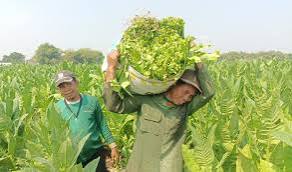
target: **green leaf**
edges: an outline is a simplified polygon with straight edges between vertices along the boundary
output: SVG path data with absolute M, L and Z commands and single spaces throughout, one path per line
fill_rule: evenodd
M 262 159 L 260 159 L 259 167 L 259 171 L 262 172 L 275 172 L 280 171 L 274 166 L 275 165 L 271 163 Z
M 98 158 L 92 161 L 84 167 L 84 172 L 95 172 L 96 169 L 100 159 L 100 157 L 98 157 Z
M 283 141 L 285 143 L 290 146 L 292 146 L 292 133 L 284 131 L 275 131 L 277 132 L 273 132 L 272 135 L 279 140 Z
M 238 154 L 236 164 L 236 172 L 256 172 L 258 171 L 256 166 L 253 161 L 250 160 L 252 159 L 247 158 L 241 154 Z
M 126 82 L 122 82 L 121 85 L 122 88 L 125 89 L 130 85 L 130 82 L 128 81 L 124 81 Z

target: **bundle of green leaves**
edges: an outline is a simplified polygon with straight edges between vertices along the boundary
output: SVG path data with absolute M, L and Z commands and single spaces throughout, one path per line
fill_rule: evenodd
M 202 58 L 215 59 L 218 57 L 218 52 L 211 54 L 204 52 L 205 45 L 196 45 L 194 42 L 195 38 L 190 36 L 186 37 L 184 35 L 184 27 L 185 23 L 182 18 L 168 17 L 160 20 L 154 17 L 144 16 L 136 16 L 132 21 L 130 25 L 123 34 L 123 36 L 117 48 L 121 55 L 120 61 L 124 69 L 127 70 L 128 66 L 132 67 L 140 73 L 150 79 L 155 79 L 163 81 L 165 80 L 172 79 L 181 75 L 186 68 L 193 67 L 194 63 L 201 60 Z

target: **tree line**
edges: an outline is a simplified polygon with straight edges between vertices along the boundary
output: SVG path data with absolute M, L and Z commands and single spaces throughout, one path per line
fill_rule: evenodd
M 22 54 L 18 52 L 14 52 L 9 55 L 4 55 L 1 62 L 14 63 L 27 63 L 48 64 L 54 64 L 59 63 L 65 61 L 70 61 L 74 63 L 97 63 L 101 64 L 104 58 L 104 56 L 102 52 L 95 50 L 87 48 L 83 48 L 76 50 L 68 49 L 70 50 L 62 50 L 49 43 L 44 43 L 39 46 L 35 52 L 34 56 L 29 60 L 25 60 L 26 57 Z
M 58 48 L 53 45 L 48 43 L 44 43 L 39 46 L 35 52 L 34 56 L 29 60 L 25 60 L 26 57 L 22 54 L 18 52 L 14 52 L 9 55 L 4 55 L 1 62 L 18 63 L 23 63 L 27 62 L 27 63 L 50 64 L 54 64 L 59 63 L 63 61 L 70 61 L 74 63 L 97 63 L 101 64 L 104 58 L 103 52 L 98 51 L 87 48 L 83 48 L 76 50 L 66 50 L 64 51 Z M 292 53 L 285 53 L 278 51 L 269 51 L 252 53 L 231 51 L 233 52 L 222 53 L 220 60 L 235 60 L 242 59 L 246 60 L 259 59 L 292 59 Z
M 237 52 L 233 51 L 231 52 L 223 53 L 220 58 L 222 60 L 236 60 L 241 59 L 245 60 L 260 59 L 292 59 L 292 54 L 290 53 L 284 53 L 280 51 L 266 51 L 253 53 L 241 52 Z

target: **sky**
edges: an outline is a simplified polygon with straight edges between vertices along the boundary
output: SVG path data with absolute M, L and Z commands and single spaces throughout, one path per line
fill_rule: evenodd
M 251 52 L 275 50 L 292 53 L 292 0 L 216 0 L 143 0 L 108 0 L 104 1 L 98 0 L 0 0 L 0 60 L 3 55 L 8 55 L 13 52 L 19 52 L 23 54 L 28 58 L 33 57 L 35 51 L 40 44 L 47 42 L 63 50 L 70 49 L 89 48 L 101 51 L 106 54 L 118 41 L 129 24 L 132 17 L 150 12 L 152 16 L 160 18 L 170 16 L 181 17 L 186 21 L 185 30 L 186 35 L 191 35 L 196 37 L 199 42 L 212 44 L 214 49 L 222 50 L 220 52 L 237 51 L 242 51 Z

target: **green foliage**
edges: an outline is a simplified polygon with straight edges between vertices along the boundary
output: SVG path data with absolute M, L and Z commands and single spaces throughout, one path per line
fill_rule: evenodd
M 278 51 L 271 51 L 261 52 L 253 53 L 239 52 L 235 52 L 235 51 L 233 52 L 223 53 L 220 58 L 222 60 L 237 60 L 241 59 L 248 60 L 261 59 L 265 60 L 276 59 L 292 59 L 292 54 L 290 53 L 285 53 Z
M 48 43 L 44 43 L 39 46 L 36 51 L 34 56 L 33 57 L 29 62 L 29 63 L 50 64 L 54 64 L 61 63 L 65 61 L 68 61 L 72 63 L 86 63 L 101 64 L 104 58 L 104 55 L 99 51 L 94 50 L 87 48 L 82 48 L 76 51 L 74 50 L 66 50 L 64 51 Z
M 41 44 L 37 49 L 34 56 L 33 57 L 34 61 L 41 64 L 53 64 L 60 60 L 62 52 L 59 48 L 57 48 L 54 46 L 48 43 L 43 43 L 45 44 Z
M 41 118 L 37 120 L 37 123 L 31 121 L 34 125 L 27 125 L 25 138 L 28 140 L 26 144 L 27 155 L 28 165 L 31 169 L 42 171 L 76 171 L 82 171 L 81 164 L 75 165 L 78 156 L 84 144 L 88 137 L 88 135 L 80 141 L 78 145 L 74 145 L 71 140 L 69 136 L 69 130 L 65 122 L 60 116 L 53 106 L 50 106 L 48 109 L 46 118 Z
M 187 142 L 191 149 L 188 151 L 200 150 L 199 158 L 194 158 L 193 163 L 199 164 L 200 170 L 195 171 L 206 171 L 205 163 L 211 160 L 210 155 L 214 154 L 215 158 L 213 164 L 209 164 L 207 171 L 281 171 L 289 171 L 292 167 L 290 163 L 292 157 L 291 150 L 291 137 L 292 133 L 291 126 L 291 99 L 290 84 L 292 68 L 291 67 L 291 61 L 263 60 L 254 60 L 252 61 L 232 61 L 217 63 L 216 66 L 210 66 L 210 71 L 213 76 L 216 87 L 216 95 L 212 101 L 205 107 L 191 117 L 190 121 L 190 125 L 195 127 L 196 130 L 192 130 Z M 215 123 L 218 125 L 215 131 L 214 144 L 202 144 L 196 145 L 197 140 L 202 141 L 206 140 L 208 134 L 211 130 Z M 212 154 L 209 153 L 205 150 L 212 150 Z M 201 139 L 197 139 L 201 135 Z
M 11 171 L 15 170 L 28 171 L 83 171 L 82 165 L 75 165 L 75 160 L 85 139 L 79 145 L 75 145 L 70 141 L 69 131 L 66 124 L 50 104 L 54 103 L 62 97 L 56 91 L 53 81 L 54 75 L 59 71 L 64 69 L 73 71 L 77 75 L 81 92 L 86 94 L 95 95 L 102 104 L 102 83 L 103 79 L 101 71 L 98 65 L 63 63 L 56 65 L 14 65 L 1 67 L 0 80 L 0 162 L 0 171 Z M 121 116 L 117 118 L 115 114 L 104 112 L 109 117 L 108 121 L 111 127 L 117 142 L 120 146 L 122 152 L 123 158 L 120 166 L 125 166 L 130 153 L 130 149 L 134 141 L 133 135 L 134 131 L 133 124 L 134 119 L 126 116 Z M 93 164 L 85 169 L 91 170 L 95 164 Z M 101 105 L 104 110 L 104 104 Z
M 94 50 L 92 50 L 87 48 L 83 48 L 76 51 L 72 50 L 66 50 L 62 56 L 62 60 L 70 61 L 76 63 L 96 63 L 101 64 L 104 58 L 103 54 L 101 52 Z
M 99 161 L 99 158 L 96 159 L 92 161 L 88 164 L 85 166 L 84 171 L 85 172 L 94 172 L 95 171 Z
M 239 60 L 237 61 L 222 61 L 208 66 L 216 87 L 216 95 L 208 104 L 193 115 L 189 117 L 187 134 L 183 150 L 186 168 L 185 170 L 198 172 L 203 171 L 266 171 L 287 172 L 292 171 L 292 148 L 291 143 L 292 127 L 292 82 L 292 60 L 255 60 L 251 61 Z M 0 171 L 83 171 L 82 167 L 74 163 L 82 142 L 78 145 L 72 144 L 67 126 L 50 104 L 58 100 L 60 96 L 56 91 L 52 79 L 56 72 L 65 69 L 70 70 L 77 74 L 81 92 L 96 96 L 99 100 L 109 123 L 110 128 L 122 153 L 122 159 L 118 169 L 125 167 L 131 152 L 135 138 L 135 115 L 118 115 L 107 111 L 102 101 L 102 86 L 103 78 L 98 65 L 84 64 L 62 63 L 57 65 L 21 65 L 1 66 L 0 81 Z M 93 169 L 96 164 L 92 163 L 89 167 Z
M 138 16 L 133 19 L 131 24 L 123 34 L 123 38 L 118 46 L 118 49 L 121 55 L 121 63 L 123 66 L 124 71 L 122 73 L 126 72 L 129 66 L 133 67 L 137 71 L 148 78 L 155 79 L 163 81 L 169 79 L 175 78 L 180 76 L 186 68 L 193 67 L 193 63 L 203 58 L 207 58 L 209 59 L 219 57 L 218 51 L 213 54 L 208 54 L 202 50 L 207 46 L 203 45 L 195 45 L 193 37 L 184 37 L 184 21 L 180 18 L 168 17 L 161 20 L 153 17 L 145 16 Z
M 24 63 L 25 61 L 25 56 L 23 54 L 16 52 L 14 52 L 9 55 L 8 56 L 6 55 L 3 56 L 2 62 L 17 63 Z

